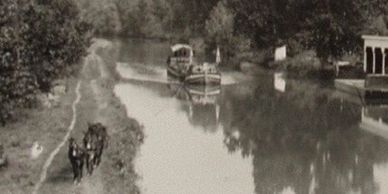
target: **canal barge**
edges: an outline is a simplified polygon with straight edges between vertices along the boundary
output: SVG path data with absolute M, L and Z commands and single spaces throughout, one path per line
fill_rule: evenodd
M 171 54 L 168 58 L 167 63 L 167 72 L 168 76 L 176 78 L 188 84 L 205 85 L 217 85 L 221 83 L 221 74 L 218 68 L 218 63 L 208 63 L 206 62 L 202 63 L 198 63 L 194 58 L 194 54 L 193 50 L 189 45 L 185 44 L 176 44 L 171 47 Z

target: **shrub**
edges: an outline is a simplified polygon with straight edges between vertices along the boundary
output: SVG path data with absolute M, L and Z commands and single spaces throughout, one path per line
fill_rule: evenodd
M 289 58 L 283 61 L 277 62 L 274 63 L 275 68 L 279 70 L 283 70 L 288 72 L 292 75 L 300 77 L 307 76 L 320 70 L 321 70 L 321 63 L 317 56 L 315 52 L 310 50 L 311 51 L 307 51 L 301 52 L 302 53 L 296 55 L 292 58 Z

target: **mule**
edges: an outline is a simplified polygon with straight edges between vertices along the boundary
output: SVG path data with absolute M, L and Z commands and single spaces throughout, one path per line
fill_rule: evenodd
M 86 150 L 85 157 L 86 163 L 86 167 L 88 174 L 88 175 L 92 175 L 93 171 L 95 167 L 94 164 L 96 159 L 96 155 L 98 143 L 97 137 L 92 131 L 88 130 L 85 134 L 83 140 L 84 146 Z
M 96 155 L 94 163 L 95 168 L 96 167 L 100 164 L 102 155 L 105 148 L 107 148 L 108 144 L 108 136 L 107 131 L 105 126 L 100 123 L 97 123 L 89 125 L 89 129 L 96 135 L 97 139 L 96 151 Z
M 73 180 L 75 184 L 77 183 L 78 185 L 81 181 L 83 176 L 83 169 L 85 153 L 83 149 L 78 145 L 74 138 L 70 138 L 69 141 L 69 143 L 68 156 L 72 166 L 73 172 L 74 175 Z
M 88 129 L 85 133 L 84 140 L 84 145 L 87 151 L 86 164 L 88 171 L 89 175 L 91 175 L 94 169 L 98 167 L 100 163 L 104 148 L 106 148 L 108 144 L 108 136 L 107 131 L 105 126 L 100 123 L 88 123 Z

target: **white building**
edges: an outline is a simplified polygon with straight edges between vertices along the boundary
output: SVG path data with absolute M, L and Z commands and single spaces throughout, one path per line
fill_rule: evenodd
M 388 37 L 380 36 L 375 36 L 365 35 L 361 37 L 364 39 L 364 62 L 363 66 L 364 72 L 368 74 L 379 75 L 385 75 L 388 73 L 387 62 L 388 41 Z

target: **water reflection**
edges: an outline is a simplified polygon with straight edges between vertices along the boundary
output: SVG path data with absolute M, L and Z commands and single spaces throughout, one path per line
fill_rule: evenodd
M 360 127 L 365 130 L 371 133 L 381 137 L 388 139 L 388 118 L 387 120 L 388 106 L 385 104 L 381 105 L 377 104 L 372 105 L 365 105 L 362 109 L 362 113 Z M 379 189 L 380 193 L 386 193 L 388 190 L 388 181 L 387 177 L 388 171 L 388 166 L 386 156 L 382 160 L 385 162 L 377 162 L 370 165 L 374 165 L 372 167 L 375 183 Z
M 388 193 L 388 136 L 383 132 L 388 130 L 388 108 L 375 103 L 363 105 L 357 97 L 350 97 L 340 93 L 325 85 L 303 81 L 286 79 L 282 74 L 264 74 L 252 82 L 236 84 L 224 85 L 220 88 L 191 87 L 169 80 L 157 73 L 161 69 L 160 65 L 153 66 L 148 64 L 160 63 L 164 65 L 164 57 L 157 51 L 165 47 L 153 46 L 151 54 L 137 54 L 136 47 L 132 45 L 126 50 L 124 46 L 121 60 L 127 64 L 120 69 L 127 77 L 133 79 L 116 87 L 116 93 L 126 105 L 128 113 L 144 124 L 147 137 L 141 151 L 137 166 L 143 178 L 142 183 L 144 193 L 256 193 L 260 194 L 285 193 L 320 193 L 324 194 L 361 193 Z M 139 69 L 144 67 L 138 63 L 147 63 L 147 72 Z
M 316 84 L 287 80 L 287 90 L 280 94 L 275 86 L 269 83 L 277 79 L 272 79 L 261 80 L 261 84 L 257 86 L 254 93 L 243 98 L 239 95 L 238 88 L 230 88 L 225 90 L 229 95 L 223 97 L 223 107 L 231 108 L 226 111 L 237 114 L 228 114 L 228 118 L 222 118 L 225 128 L 225 143 L 231 152 L 240 150 L 243 156 L 253 156 L 255 191 L 259 193 L 281 193 L 287 190 L 296 193 L 352 193 L 356 192 L 363 193 L 387 193 L 380 185 L 374 174 L 375 164 L 385 164 L 388 158 L 387 141 L 359 130 L 359 123 L 364 122 L 367 117 L 362 113 L 366 110 L 358 105 L 332 95 L 333 91 L 323 88 Z M 381 123 L 381 118 L 374 122 Z M 239 114 L 245 111 L 245 114 Z
M 284 75 L 285 77 L 284 73 L 280 72 L 276 73 L 274 73 L 274 87 L 277 91 L 284 92 L 286 91 L 286 81 Z
M 384 137 L 388 139 L 388 105 L 367 105 L 362 107 L 361 120 L 360 127 L 363 129 L 380 136 Z
M 218 129 L 219 121 L 220 110 L 219 101 L 219 96 L 221 92 L 221 86 L 208 86 L 192 85 L 188 85 L 181 83 L 177 82 L 173 79 L 170 79 L 168 86 L 171 92 L 172 96 L 174 96 L 186 103 L 182 103 L 182 107 L 187 113 L 190 122 L 193 126 L 197 126 L 203 128 L 206 132 L 210 132 L 214 133 Z
M 149 82 L 145 83 L 137 82 L 127 82 L 127 83 L 116 85 L 115 92 L 126 106 L 128 114 L 135 118 L 144 125 L 146 138 L 141 148 L 140 155 L 136 161 L 136 168 L 142 179 L 140 185 L 142 189 L 142 193 L 162 194 L 169 193 L 227 193 L 234 194 L 239 193 L 243 194 L 248 193 L 253 193 L 253 187 L 251 158 L 243 159 L 237 154 L 228 154 L 222 143 L 223 136 L 222 131 L 222 125 L 215 128 L 210 127 L 212 134 L 204 133 L 201 129 L 208 131 L 206 128 L 192 124 L 196 122 L 195 115 L 199 114 L 208 115 L 205 117 L 200 117 L 199 122 L 207 127 L 209 125 L 207 121 L 217 121 L 216 115 L 211 111 L 207 114 L 208 109 L 198 109 L 194 108 L 198 105 L 202 106 L 204 101 L 198 104 L 194 101 L 178 100 L 171 97 L 176 95 L 164 96 L 167 87 L 166 85 L 150 86 Z M 194 119 L 189 119 L 189 106 L 193 106 L 193 117 Z M 185 96 L 184 92 L 177 91 L 178 96 Z

